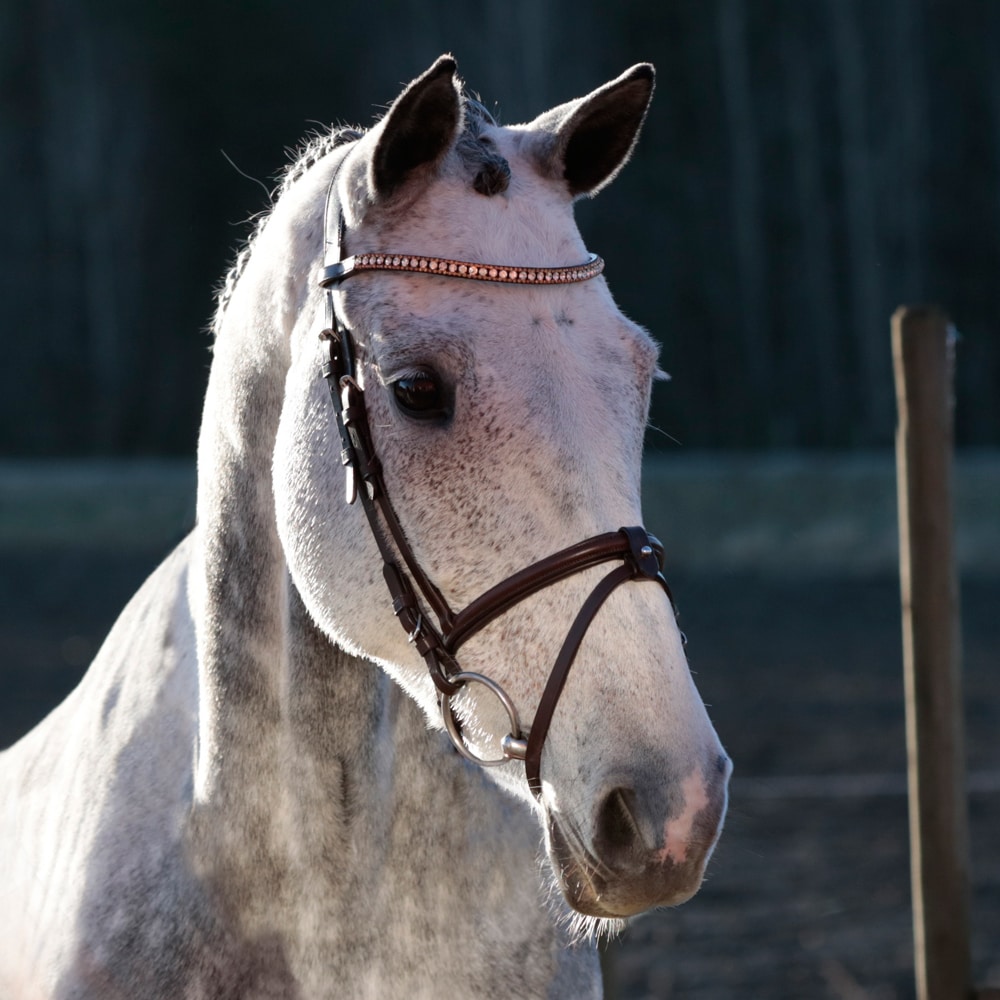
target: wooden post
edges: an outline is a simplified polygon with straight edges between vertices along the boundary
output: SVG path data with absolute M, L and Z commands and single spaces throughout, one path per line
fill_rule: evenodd
M 972 995 L 969 932 L 968 842 L 963 712 L 961 688 L 958 584 L 954 560 L 952 523 L 953 335 L 947 316 L 932 307 L 900 307 L 892 317 L 892 343 L 898 410 L 896 451 L 900 544 L 900 567 L 909 783 L 909 810 L 916 980 L 918 1000 L 966 1000 Z

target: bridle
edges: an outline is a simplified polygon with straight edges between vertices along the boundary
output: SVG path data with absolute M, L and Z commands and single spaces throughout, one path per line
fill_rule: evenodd
M 515 759 L 524 761 L 528 785 L 537 798 L 541 792 L 540 767 L 542 749 L 559 698 L 581 642 L 602 604 L 617 587 L 636 579 L 659 583 L 674 603 L 662 570 L 665 555 L 661 543 L 641 527 L 625 527 L 586 539 L 535 562 L 498 583 L 456 613 L 418 562 L 387 494 L 381 463 L 374 447 L 362 388 L 356 379 L 355 352 L 351 333 L 336 312 L 333 292 L 350 275 L 373 270 L 390 270 L 520 284 L 549 285 L 586 281 L 602 272 L 604 262 L 594 254 L 583 264 L 558 268 L 484 264 L 406 254 L 372 253 L 343 257 L 345 219 L 334 195 L 335 177 L 330 186 L 325 217 L 325 260 L 319 283 L 326 291 L 327 324 L 321 336 L 330 343 L 330 359 L 322 368 L 329 385 L 341 441 L 348 504 L 360 499 L 383 562 L 383 573 L 397 619 L 423 658 L 438 692 L 443 720 L 454 745 L 464 757 L 482 766 L 496 766 Z M 523 733 L 515 704 L 499 684 L 483 674 L 462 670 L 455 656 L 463 644 L 491 622 L 537 592 L 561 580 L 608 561 L 620 563 L 598 582 L 574 619 L 553 666 L 527 737 Z M 511 731 L 501 739 L 502 757 L 491 760 L 477 756 L 465 742 L 450 700 L 467 684 L 482 684 L 500 701 L 509 718 Z M 436 625 L 418 602 L 417 592 L 436 617 Z

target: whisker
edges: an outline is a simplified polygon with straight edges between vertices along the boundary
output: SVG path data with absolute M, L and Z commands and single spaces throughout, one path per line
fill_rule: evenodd
M 572 849 L 571 858 L 578 866 L 581 861 L 585 863 L 583 867 L 586 872 L 588 884 L 591 888 L 595 888 L 592 876 L 598 876 L 606 879 L 614 875 L 613 869 L 594 855 L 587 847 L 581 833 L 573 822 L 560 823 L 560 830 L 569 842 Z

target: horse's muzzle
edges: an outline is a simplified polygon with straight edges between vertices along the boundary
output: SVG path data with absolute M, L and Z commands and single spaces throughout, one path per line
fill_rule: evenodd
M 625 786 L 612 789 L 598 806 L 590 838 L 583 838 L 559 814 L 548 816 L 549 851 L 557 881 L 569 905 L 580 913 L 601 918 L 626 918 L 655 907 L 682 904 L 699 890 L 709 858 L 720 835 L 727 804 L 727 785 L 732 766 L 727 756 L 719 758 L 711 774 L 695 771 L 680 783 L 680 795 L 672 796 L 679 804 L 662 820 L 647 814 L 640 794 Z

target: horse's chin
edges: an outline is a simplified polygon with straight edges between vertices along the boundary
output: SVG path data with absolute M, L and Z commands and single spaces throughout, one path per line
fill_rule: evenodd
M 583 916 L 608 920 L 624 920 L 655 908 L 677 906 L 692 898 L 700 888 L 703 876 L 699 873 L 695 878 L 688 880 L 684 887 L 673 889 L 667 895 L 656 891 L 644 891 L 630 886 L 626 888 L 605 885 L 580 887 L 580 883 L 572 873 L 568 880 L 559 879 L 562 892 L 569 906 Z
M 581 847 L 577 839 L 568 835 L 557 819 L 550 817 L 547 825 L 549 856 L 556 882 L 568 905 L 580 915 L 604 921 L 620 921 L 657 907 L 676 906 L 693 897 L 701 886 L 709 853 L 682 864 L 660 860 L 658 855 L 651 853 L 624 860 L 620 858 L 611 863 L 594 856 Z

